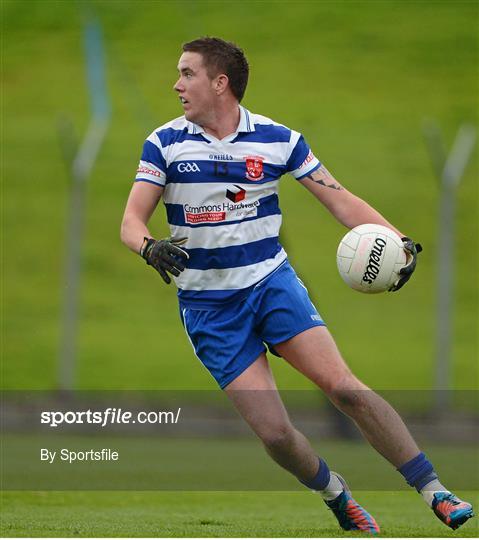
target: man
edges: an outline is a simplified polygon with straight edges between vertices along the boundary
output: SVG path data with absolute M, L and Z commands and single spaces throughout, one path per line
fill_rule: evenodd
M 201 38 L 185 44 L 178 64 L 179 78 L 174 86 L 185 114 L 157 129 L 146 139 L 135 183 L 130 194 L 122 223 L 121 240 L 156 269 L 167 284 L 172 274 L 177 285 L 182 322 L 196 354 L 261 440 L 270 456 L 312 490 L 319 491 L 344 530 L 380 531 L 375 519 L 354 500 L 343 478 L 329 469 L 323 458 L 318 458 L 307 439 L 293 427 L 280 398 L 265 355 L 266 345 L 319 386 L 339 409 L 354 420 L 370 444 L 388 460 L 422 496 L 442 521 L 454 529 L 473 516 L 472 506 L 453 495 L 439 481 L 430 462 L 419 449 L 396 411 L 354 376 L 342 358 L 323 321 L 290 264 L 278 240 L 281 217 L 277 197 L 279 178 L 288 171 L 349 229 L 364 223 L 377 223 L 393 229 L 402 237 L 409 262 L 392 290 L 399 290 L 413 274 L 418 247 L 369 205 L 343 188 L 317 159 L 300 134 L 240 106 L 248 81 L 248 64 L 241 48 L 217 38 Z M 162 196 L 171 230 L 171 239 L 153 240 L 146 225 Z

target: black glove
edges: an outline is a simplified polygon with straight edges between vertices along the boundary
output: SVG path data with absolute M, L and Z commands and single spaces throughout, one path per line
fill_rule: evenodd
M 404 237 L 401 239 L 403 242 L 403 246 L 407 256 L 406 260 L 407 264 L 399 272 L 400 276 L 399 280 L 388 290 L 394 292 L 399 290 L 410 278 L 416 267 L 417 261 L 417 254 L 423 250 L 421 244 L 417 243 L 417 244 L 408 237 Z
M 144 258 L 147 264 L 155 268 L 167 285 L 171 283 L 171 279 L 167 272 L 177 277 L 186 268 L 182 261 L 189 258 L 189 254 L 178 246 L 182 245 L 187 241 L 187 237 L 175 240 L 169 238 L 160 240 L 145 237 L 143 246 L 140 251 L 140 255 Z

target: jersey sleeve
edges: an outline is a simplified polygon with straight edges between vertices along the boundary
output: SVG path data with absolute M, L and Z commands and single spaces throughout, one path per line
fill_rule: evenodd
M 135 182 L 142 181 L 164 187 L 166 183 L 166 161 L 162 151 L 161 144 L 155 132 L 148 137 L 143 146 L 143 149 L 136 175 Z
M 308 175 L 321 166 L 320 161 L 315 156 L 302 135 L 298 132 L 292 131 L 290 140 L 291 148 L 291 153 L 286 165 L 287 171 L 298 180 Z

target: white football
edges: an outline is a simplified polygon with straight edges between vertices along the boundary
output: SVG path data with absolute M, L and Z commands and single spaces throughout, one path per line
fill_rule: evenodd
M 387 227 L 375 224 L 364 224 L 356 227 L 348 232 L 340 242 L 337 252 L 337 266 L 342 279 L 353 289 L 366 293 L 378 293 L 386 291 L 399 279 L 399 272 L 406 264 L 406 256 L 401 238 L 393 231 Z

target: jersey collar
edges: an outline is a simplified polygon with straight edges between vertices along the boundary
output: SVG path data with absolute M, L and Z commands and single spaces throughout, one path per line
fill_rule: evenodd
M 255 131 L 255 128 L 251 118 L 251 113 L 245 108 L 239 105 L 240 113 L 240 120 L 237 129 L 235 133 L 247 132 L 251 132 Z M 204 128 L 199 125 L 189 121 L 187 121 L 187 129 L 190 134 L 200 134 L 205 132 Z

